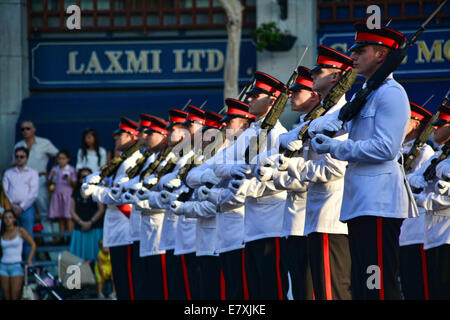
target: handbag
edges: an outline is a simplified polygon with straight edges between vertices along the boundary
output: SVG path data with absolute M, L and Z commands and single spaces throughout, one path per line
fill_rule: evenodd
M 30 284 L 26 284 L 23 286 L 22 295 L 22 300 L 36 300 L 36 298 L 31 285 Z

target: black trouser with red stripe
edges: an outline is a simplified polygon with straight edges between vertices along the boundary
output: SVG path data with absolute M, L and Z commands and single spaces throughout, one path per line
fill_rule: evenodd
M 219 255 L 225 281 L 225 295 L 227 300 L 248 300 L 249 296 L 245 266 L 245 249 L 239 249 L 226 252 L 224 252 Z
M 142 260 L 142 277 L 138 279 L 141 283 L 140 286 L 142 289 L 140 299 L 151 300 L 167 300 L 168 298 L 167 272 L 166 265 L 166 258 L 165 254 L 159 254 L 157 255 L 152 255 L 141 258 Z
M 287 272 L 280 257 L 280 238 L 275 237 L 256 240 L 246 243 L 245 248 L 245 260 L 247 281 L 249 292 L 250 300 L 285 300 L 287 297 L 288 283 Z
M 403 295 L 406 300 L 429 300 L 429 290 L 427 269 L 426 256 L 425 252 L 423 249 L 423 244 L 411 244 L 413 245 L 400 246 L 400 273 L 401 287 Z
M 134 294 L 132 272 L 132 245 L 124 245 L 118 246 L 110 247 L 110 251 L 112 270 L 114 283 L 118 300 L 134 300 Z
M 350 288 L 351 280 L 351 263 L 348 236 L 344 234 L 331 234 L 314 232 L 308 235 L 308 249 L 314 292 L 314 296 L 316 300 L 351 300 L 352 296 Z
M 132 278 L 133 282 L 134 296 L 136 300 L 146 299 L 146 293 L 145 291 L 147 286 L 144 284 L 147 283 L 144 278 L 149 275 L 147 275 L 144 269 L 144 264 L 143 259 L 139 257 L 140 245 L 140 241 L 134 241 L 132 245 Z
M 374 216 L 361 216 L 347 221 L 352 267 L 352 288 L 353 298 L 359 300 L 398 300 L 402 298 L 401 295 L 400 284 L 398 280 L 399 274 L 399 239 L 400 229 L 403 219 L 391 218 L 385 218 Z
M 200 270 L 199 276 L 200 300 L 220 300 L 221 296 L 221 274 L 220 261 L 218 256 L 197 256 L 199 266 Z
M 185 284 L 183 274 L 183 270 L 181 260 L 181 255 L 174 255 L 174 250 L 166 250 L 167 279 L 168 284 L 168 288 L 169 300 L 186 300 L 187 298 Z
M 313 300 L 313 288 L 311 272 L 308 255 L 308 242 L 306 236 L 289 236 L 286 238 L 281 238 L 280 241 L 281 258 L 285 267 L 286 267 L 291 279 L 292 289 L 292 293 L 294 300 Z
M 198 258 L 195 253 L 190 253 L 188 254 L 184 254 L 180 255 L 183 273 L 183 282 L 185 286 L 186 298 L 188 300 L 200 300 L 200 268 Z
M 430 299 L 435 300 L 450 300 L 450 244 L 444 244 L 437 247 L 431 248 L 426 250 L 426 254 L 428 270 L 429 280 L 430 295 Z

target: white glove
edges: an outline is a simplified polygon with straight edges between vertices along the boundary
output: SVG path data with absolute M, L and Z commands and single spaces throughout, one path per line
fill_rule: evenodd
M 147 184 L 153 186 L 157 184 L 158 182 L 158 178 L 156 176 L 152 175 L 151 175 L 144 180 L 144 184 Z
M 343 142 L 329 137 L 323 134 L 317 134 L 312 140 L 312 146 L 315 151 L 320 154 L 326 153 L 330 153 L 331 149 L 338 145 L 342 143 Z M 321 143 L 317 142 L 321 140 Z
M 98 171 L 96 172 L 91 174 L 86 177 L 84 181 L 91 184 L 97 184 L 101 181 L 100 172 Z
M 123 192 L 126 192 L 126 190 L 123 190 L 121 186 L 114 185 L 116 186 L 111 187 L 111 193 L 117 200 L 120 197 Z
M 170 204 L 170 209 L 174 214 L 178 215 L 182 215 L 183 213 L 183 202 L 177 201 L 173 201 L 171 205 Z
M 417 194 L 413 193 L 414 198 L 416 203 L 418 207 L 422 207 L 423 208 L 425 207 L 425 203 L 426 201 L 427 195 L 424 193 Z
M 276 169 L 275 167 L 270 167 L 260 166 L 262 167 L 257 167 L 255 171 L 255 175 L 259 181 L 263 182 L 271 180 L 273 176 L 273 174 Z
M 338 119 L 336 119 L 329 121 L 325 122 L 321 131 L 322 132 L 327 131 L 336 132 L 342 129 L 343 123 L 344 122 Z
M 320 117 L 313 120 L 309 125 L 308 132 L 311 137 L 315 137 L 316 135 L 325 131 L 325 130 L 332 131 L 338 131 L 342 128 L 343 122 L 336 117 L 328 116 L 323 116 L 325 117 Z
M 162 190 L 159 195 L 160 201 L 162 204 L 166 205 L 170 203 L 172 199 L 173 195 L 172 193 L 166 190 Z
M 450 182 L 448 182 L 443 180 L 439 180 L 438 182 L 437 180 L 435 187 L 435 191 L 437 194 L 449 196 L 450 184 Z
M 201 174 L 200 181 L 202 185 L 204 185 L 208 183 L 214 185 L 215 185 L 220 182 L 221 179 L 216 176 L 213 170 L 209 169 L 207 169 Z
M 294 140 L 290 142 L 287 145 L 286 149 L 287 149 L 293 152 L 300 150 L 302 148 L 303 144 L 302 140 Z
M 139 200 L 143 201 L 148 199 L 151 191 L 144 187 L 142 187 L 142 188 L 136 191 L 136 196 Z
M 303 165 L 305 161 L 303 157 L 295 157 L 287 160 L 287 167 L 288 175 L 299 180 L 301 180 L 300 177 L 300 172 L 301 168 L 299 167 L 303 166 Z
M 237 165 L 233 165 L 230 171 L 230 173 L 231 177 L 235 178 L 240 177 L 241 179 L 245 179 L 246 178 L 246 174 L 250 174 L 251 172 L 251 171 L 250 167 L 246 164 L 235 164 Z
M 424 175 L 411 175 L 413 176 L 409 176 L 408 181 L 410 185 L 411 186 L 418 189 L 422 189 L 426 187 L 428 184 L 425 180 L 423 176 Z
M 90 185 L 87 183 L 83 183 L 81 187 L 82 195 L 87 198 L 88 197 L 94 192 L 95 186 L 91 185 Z
M 173 190 L 179 188 L 181 185 L 181 180 L 177 178 L 170 180 L 168 183 L 164 184 L 164 187 L 170 190 Z
M 216 206 L 218 206 L 220 201 L 221 195 L 221 191 L 225 189 L 213 189 L 215 190 L 211 190 L 211 192 L 209 192 L 207 200 L 212 203 Z M 228 192 L 229 192 L 227 189 L 225 190 Z
M 198 190 L 197 196 L 198 194 L 198 200 L 200 201 L 204 201 L 208 200 L 208 197 L 211 192 L 211 189 L 210 189 L 205 186 L 201 186 Z
M 236 195 L 246 195 L 249 187 L 249 184 L 250 180 L 246 179 L 233 179 L 235 180 L 231 180 L 228 187 L 231 192 Z
M 449 178 L 450 178 L 450 163 L 446 160 L 444 161 L 442 161 L 436 165 L 436 176 L 438 179 L 445 180 Z
M 121 197 L 122 203 L 133 204 L 135 204 L 140 201 L 139 200 L 136 196 L 127 191 L 128 192 L 123 193 Z

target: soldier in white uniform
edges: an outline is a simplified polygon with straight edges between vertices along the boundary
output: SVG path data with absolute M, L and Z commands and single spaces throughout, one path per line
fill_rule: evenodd
M 82 186 L 83 194 L 86 196 L 92 195 L 93 200 L 99 202 L 106 204 L 107 208 L 105 214 L 103 237 L 103 245 L 110 248 L 112 269 L 114 276 L 114 281 L 118 300 L 134 300 L 133 282 L 132 273 L 132 242 L 130 228 L 129 218 L 132 206 L 127 204 L 121 206 L 121 201 L 113 196 L 110 186 L 117 185 L 126 178 L 126 170 L 134 166 L 137 160 L 142 156 L 141 152 L 137 150 L 129 157 L 123 160 L 117 170 L 108 180 L 109 184 L 101 185 L 92 185 L 101 181 L 99 176 L 88 176 L 86 182 Z M 136 129 L 138 125 L 126 118 L 122 117 L 118 133 L 120 134 L 116 141 L 116 148 L 122 152 L 132 147 L 136 144 L 138 131 Z
M 246 273 L 250 299 L 286 299 L 288 285 L 287 272 L 280 259 L 280 250 L 279 243 L 282 229 L 286 192 L 277 190 L 273 186 L 266 188 L 266 182 L 264 188 L 265 192 L 254 197 L 247 196 L 245 200 L 245 217 L 244 221 L 245 239 L 245 255 Z M 240 177 L 241 183 L 247 180 L 245 175 L 249 173 L 249 166 L 244 161 L 249 138 L 258 135 L 261 130 L 260 126 L 276 100 L 280 95 L 282 90 L 286 90 L 286 86 L 275 78 L 261 72 L 255 72 L 255 85 L 248 93 L 248 97 L 250 113 L 256 116 L 256 120 L 244 133 L 240 135 L 236 142 L 224 150 L 225 163 L 214 163 L 214 172 L 220 178 L 228 179 Z M 287 131 L 278 121 L 267 136 L 267 141 L 260 146 L 259 154 L 278 152 L 279 147 L 278 136 Z M 257 156 L 255 157 L 249 161 L 254 168 Z
M 138 212 L 138 242 L 137 253 L 141 262 L 137 271 L 139 275 L 135 282 L 135 295 L 136 299 L 158 300 L 168 300 L 168 292 L 167 275 L 165 251 L 159 249 L 162 228 L 164 215 L 164 210 L 157 208 L 142 208 L 135 194 L 142 184 L 139 180 L 141 176 L 137 175 L 134 179 L 130 180 L 125 187 L 127 190 L 122 196 L 123 202 L 133 204 L 132 214 Z M 146 160 L 142 168 L 141 173 L 156 160 L 157 155 L 167 146 L 167 137 L 168 131 L 165 129 L 168 123 L 161 119 L 152 116 L 148 116 L 145 130 L 146 138 L 145 142 L 147 148 L 153 152 Z
M 311 268 L 315 299 L 322 300 L 348 300 L 352 298 L 350 289 L 351 275 L 351 263 L 346 224 L 339 221 L 344 185 L 344 176 L 347 163 L 333 158 L 329 153 L 321 154 L 316 153 L 310 146 L 311 140 L 306 141 L 304 148 L 302 142 L 297 138 L 285 146 L 292 150 L 298 150 L 302 146 L 303 156 L 286 159 L 288 172 L 290 176 L 304 183 L 308 183 L 306 203 L 306 213 L 304 229 L 304 234 L 308 236 L 308 245 L 309 261 Z M 342 73 L 352 68 L 352 60 L 347 56 L 327 47 L 318 46 L 319 53 L 316 64 L 311 71 L 313 82 L 313 90 L 319 93 L 323 99 L 331 89 L 340 79 Z M 336 114 L 346 102 L 345 95 L 327 112 Z M 342 131 L 337 138 L 342 141 L 349 136 Z M 280 137 L 283 146 L 284 139 Z
M 398 280 L 399 268 L 399 246 L 398 239 L 403 219 L 417 215 L 410 202 L 402 170 L 397 160 L 397 156 L 406 133 L 410 116 L 410 109 L 407 95 L 402 86 L 389 75 L 381 86 L 369 95 L 364 107 L 345 127 L 349 133 L 349 139 L 342 141 L 320 134 L 312 139 L 312 146 L 319 153 L 330 153 L 333 158 L 349 162 L 345 175 L 344 192 L 340 220 L 347 223 L 352 264 L 352 291 L 354 299 L 402 299 Z M 406 38 L 401 34 L 389 28 L 368 29 L 365 23 L 356 23 L 355 27 L 357 32 L 355 43 L 350 49 L 354 70 L 368 80 L 386 59 L 390 52 L 403 44 Z M 319 124 L 313 129 L 317 132 L 336 131 L 343 127 L 341 122 L 335 113 L 317 119 Z
M 420 217 L 405 219 L 402 224 L 399 238 L 400 252 L 400 277 L 403 296 L 407 300 L 424 300 L 429 297 L 428 288 L 426 273 L 426 265 L 425 252 L 423 247 L 424 239 L 424 229 L 425 209 L 420 207 L 419 208 Z M 400 151 L 404 163 L 405 159 L 424 127 L 433 115 L 430 112 L 414 103 L 410 102 L 411 112 L 411 116 L 407 133 L 404 142 Z M 434 155 L 434 151 L 432 147 L 425 143 L 421 149 L 420 153 L 414 161 L 412 169 L 405 174 L 412 174 L 420 168 L 422 164 Z
M 428 168 L 431 163 L 443 153 L 444 147 L 450 141 L 450 108 L 444 105 L 440 107 L 441 114 L 435 124 L 434 138 L 434 142 L 439 145 L 439 149 L 434 156 L 426 162 L 412 175 L 408 177 L 411 187 L 420 188 L 424 190 L 420 193 L 414 195 L 416 202 L 418 206 L 424 208 L 426 212 L 424 225 L 425 225 L 424 247 L 426 255 L 426 262 L 429 290 L 429 299 L 434 300 L 440 299 L 445 300 L 450 299 L 450 282 L 448 274 L 450 267 L 450 195 L 449 190 L 450 166 L 450 162 L 448 158 L 442 161 L 436 166 L 435 173 L 435 177 L 429 184 L 424 178 L 423 174 Z
M 223 274 L 225 285 L 225 298 L 231 300 L 241 300 L 248 299 L 248 289 L 245 281 L 244 236 L 244 203 L 245 197 L 235 197 L 228 188 L 229 179 L 220 179 L 214 173 L 213 168 L 213 164 L 224 155 L 218 150 L 215 155 L 206 161 L 200 166 L 192 169 L 189 173 L 186 179 L 188 185 L 192 188 L 199 188 L 199 195 L 214 205 L 216 209 L 216 220 L 217 238 L 215 244 L 215 253 L 219 254 L 221 270 Z M 225 102 L 227 106 L 227 115 L 222 119 L 226 135 L 226 139 L 222 147 L 225 148 L 234 142 L 234 137 L 238 137 L 243 131 L 247 129 L 250 123 L 256 118 L 249 113 L 248 105 L 240 101 L 233 99 L 226 99 Z M 214 185 L 210 190 L 206 184 Z

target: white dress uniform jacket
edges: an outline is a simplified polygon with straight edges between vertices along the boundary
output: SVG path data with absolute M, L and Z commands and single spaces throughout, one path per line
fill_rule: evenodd
M 424 244 L 424 231 L 425 209 L 421 207 L 418 207 L 419 211 L 419 217 L 405 219 L 402 224 L 399 238 L 399 242 L 400 246 L 403 246 L 415 244 Z M 426 143 L 422 148 L 419 156 L 418 156 L 412 169 L 408 174 L 412 174 L 420 168 L 423 164 L 425 162 L 434 155 L 434 150 Z M 407 155 L 414 143 L 415 139 L 410 141 L 403 144 L 400 151 L 402 155 Z
M 297 179 L 308 184 L 306 204 L 306 214 L 304 232 L 305 235 L 315 232 L 334 234 L 348 234 L 347 225 L 339 220 L 340 216 L 344 185 L 344 178 L 347 162 L 334 159 L 329 153 L 325 154 L 317 154 L 312 148 L 310 144 L 312 140 L 308 140 L 303 147 L 303 158 L 305 161 L 299 166 Z M 344 95 L 336 105 L 331 108 L 328 112 L 337 114 L 338 112 L 346 102 Z M 342 141 L 347 139 L 348 134 L 344 133 L 334 138 Z
M 245 197 L 233 195 L 231 191 L 227 187 L 230 180 L 226 179 L 222 179 L 219 183 L 212 188 L 211 191 L 218 202 L 213 204 L 217 206 L 216 217 L 216 235 L 214 255 L 234 250 L 240 249 L 244 247 L 244 203 Z M 204 162 L 202 165 L 192 169 L 189 173 L 186 180 L 188 185 L 192 188 L 198 188 L 202 186 L 201 177 L 204 174 L 208 174 L 215 175 L 212 169 L 216 160 L 224 156 L 222 153 L 224 149 L 221 149 L 212 157 Z M 198 247 L 197 254 L 198 256 Z
M 117 199 L 113 196 L 109 187 L 103 186 L 91 186 L 94 190 L 92 194 L 93 201 L 104 203 L 107 207 L 105 213 L 104 222 L 103 245 L 106 247 L 110 247 L 128 245 L 132 243 L 130 231 L 130 221 L 117 207 L 117 205 L 121 205 L 121 200 Z M 137 151 L 128 158 L 122 162 L 110 184 L 111 185 L 119 184 L 126 176 L 126 170 L 136 164 L 136 162 L 142 155 L 140 151 Z
M 245 200 L 245 215 L 244 222 L 245 236 L 244 241 L 247 242 L 264 238 L 275 237 L 280 237 L 283 224 L 284 209 L 287 193 L 283 191 L 278 190 L 273 186 L 273 182 L 265 182 L 264 194 L 259 194 L 255 197 L 247 196 Z M 249 128 L 240 135 L 236 142 L 224 150 L 226 164 L 215 163 L 214 171 L 218 177 L 231 179 L 227 167 L 233 163 L 245 163 L 245 152 L 249 143 L 250 137 L 257 135 L 261 129 L 259 126 L 263 119 L 251 124 Z M 272 130 L 268 133 L 266 143 L 260 146 L 260 154 L 265 153 L 278 153 L 279 147 L 279 142 L 278 137 L 287 131 L 278 121 Z M 256 162 L 252 159 L 251 163 Z
M 417 203 L 419 207 L 423 207 L 426 211 L 424 225 L 425 224 L 424 249 L 430 249 L 445 244 L 450 244 L 450 197 L 446 194 L 442 195 L 435 192 L 437 177 L 434 181 L 427 186 L 422 193 L 422 200 Z M 441 151 L 439 150 L 435 155 L 426 162 L 413 174 L 408 177 L 409 181 L 413 184 L 413 180 L 417 177 L 421 176 L 427 168 L 433 159 L 439 157 Z M 445 162 L 450 163 L 450 159 L 446 158 Z M 450 172 L 446 172 L 447 176 Z
M 344 193 L 340 219 L 344 221 L 361 216 L 378 216 L 390 218 L 406 218 L 414 216 L 408 196 L 403 174 L 396 158 L 400 149 L 406 133 L 410 117 L 410 108 L 407 94 L 401 85 L 393 79 L 392 73 L 380 87 L 368 96 L 367 102 L 359 114 L 348 123 L 349 138 L 342 143 L 331 148 L 330 152 L 333 158 L 348 162 L 344 182 Z

